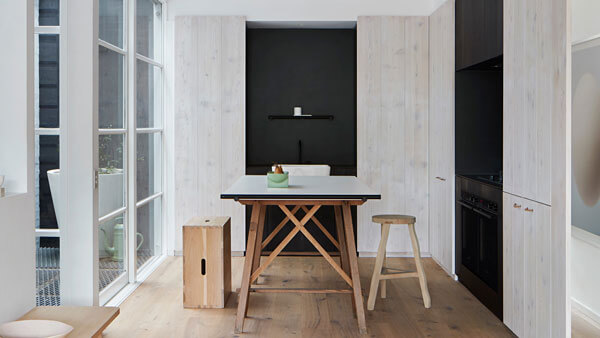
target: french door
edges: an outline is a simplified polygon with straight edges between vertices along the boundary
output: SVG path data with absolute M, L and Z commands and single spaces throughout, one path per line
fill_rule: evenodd
M 137 281 L 138 272 L 164 253 L 163 236 L 163 113 L 162 49 L 163 5 L 159 0 L 99 0 L 99 86 L 98 139 L 99 167 L 97 176 L 98 186 L 98 265 L 99 303 L 104 304 L 126 285 Z

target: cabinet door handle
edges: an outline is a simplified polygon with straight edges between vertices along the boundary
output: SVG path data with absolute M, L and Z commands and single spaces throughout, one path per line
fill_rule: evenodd
M 516 208 L 521 208 L 521 205 L 520 205 L 516 203 L 514 203 L 513 207 Z
M 441 181 L 446 181 L 446 179 L 438 176 L 435 178 Z
M 534 210 L 527 207 L 524 209 L 526 212 L 533 212 Z

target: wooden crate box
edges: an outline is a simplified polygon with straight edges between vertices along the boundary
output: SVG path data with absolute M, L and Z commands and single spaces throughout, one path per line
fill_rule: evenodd
M 228 297 L 231 292 L 231 256 L 230 233 L 231 222 L 229 217 L 209 217 L 203 218 L 195 217 L 186 222 L 183 228 L 183 301 L 185 308 L 224 308 Z

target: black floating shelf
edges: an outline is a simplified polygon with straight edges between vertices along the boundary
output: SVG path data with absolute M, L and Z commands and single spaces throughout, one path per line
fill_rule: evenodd
M 280 120 L 284 119 L 293 120 L 310 119 L 321 120 L 333 120 L 335 116 L 331 115 L 309 115 L 311 116 L 305 115 L 301 116 L 285 115 L 269 115 L 268 118 L 270 120 Z

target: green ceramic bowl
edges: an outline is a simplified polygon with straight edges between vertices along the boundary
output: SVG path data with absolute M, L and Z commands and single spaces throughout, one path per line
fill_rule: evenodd
M 287 172 L 282 173 L 284 174 L 277 174 L 272 172 L 268 172 L 270 173 L 267 173 L 267 184 L 268 188 L 287 188 L 288 186 L 289 173 Z

